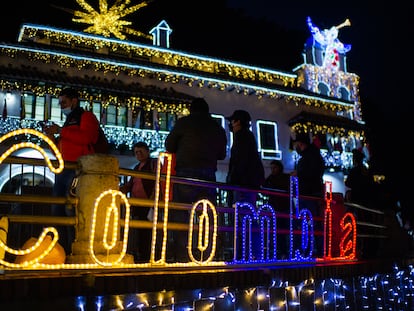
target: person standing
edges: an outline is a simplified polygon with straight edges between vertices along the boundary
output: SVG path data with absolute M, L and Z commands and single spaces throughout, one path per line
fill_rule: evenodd
M 264 168 L 258 152 L 258 149 L 256 139 L 250 128 L 251 116 L 246 110 L 235 110 L 232 115 L 226 118 L 229 122 L 230 131 L 233 132 L 233 144 L 231 148 L 229 166 L 226 181 L 229 184 L 250 188 L 254 188 L 258 189 L 263 183 L 265 179 Z M 251 203 L 255 206 L 257 196 L 256 192 L 236 191 L 229 194 L 230 198 L 230 205 L 238 201 L 245 201 Z
M 300 198 L 299 208 L 302 209 L 307 208 L 312 214 L 313 218 L 323 216 L 323 208 L 321 205 L 321 200 L 324 195 L 324 187 L 323 176 L 325 168 L 324 160 L 320 152 L 320 149 L 313 144 L 308 133 L 301 132 L 296 134 L 296 137 L 293 142 L 296 151 L 300 157 L 297 163 L 296 170 L 290 174 L 297 177 L 298 181 L 299 195 L 315 197 L 314 199 L 306 198 Z M 316 254 L 320 254 L 323 250 L 323 235 L 318 233 L 314 235 L 315 239 L 315 247 Z M 323 231 L 323 224 L 321 220 L 317 221 L 314 220 L 314 231 Z
M 232 115 L 226 118 L 229 122 L 229 127 L 233 134 L 233 143 L 231 149 L 228 173 L 226 179 L 226 183 L 246 188 L 259 189 L 265 179 L 264 168 L 258 150 L 256 139 L 250 128 L 251 116 L 246 110 L 235 110 Z M 239 238 L 236 246 L 236 253 L 237 259 L 246 260 L 259 259 L 262 251 L 260 248 L 260 227 L 258 221 L 252 221 L 251 228 L 251 240 L 243 245 L 243 241 Z M 234 206 L 235 202 L 248 203 L 256 209 L 257 191 L 233 191 L 228 193 L 228 198 L 229 206 Z M 253 258 L 248 255 L 243 256 L 243 254 L 252 254 Z M 243 223 L 240 216 L 238 222 Z M 252 253 L 248 250 L 250 244 Z M 243 246 L 245 251 L 243 253 Z
M 294 148 L 300 157 L 297 163 L 296 170 L 291 174 L 298 177 L 299 189 L 299 195 L 314 196 L 322 197 L 324 193 L 324 189 L 323 176 L 325 168 L 325 164 L 323 158 L 320 153 L 320 151 L 310 140 L 309 134 L 305 133 L 298 133 L 293 141 L 294 145 Z
M 352 152 L 353 166 L 350 170 L 346 180 L 345 179 L 345 184 L 350 190 L 350 197 L 348 198 L 351 202 L 363 205 L 367 207 L 371 206 L 373 202 L 374 179 L 371 173 L 368 168 L 364 165 L 364 161 L 365 156 L 361 151 L 357 149 L 353 149 Z
M 141 228 L 139 229 L 131 230 L 128 241 L 128 248 L 134 256 L 135 262 L 149 262 L 150 258 L 151 250 L 152 228 Z M 128 181 L 120 187 L 120 191 L 124 193 L 130 193 L 131 197 L 137 198 L 148 199 L 153 198 L 155 193 L 155 180 L 151 179 L 146 179 L 138 177 L 131 177 Z M 151 157 L 149 146 L 144 142 L 137 142 L 133 147 L 135 157 L 138 161 L 134 168 L 135 171 L 149 172 L 155 174 L 157 169 L 157 159 Z M 134 220 L 149 221 L 148 215 L 150 211 L 150 207 L 132 207 L 131 212 L 131 218 Z
M 67 117 L 62 127 L 54 123 L 49 125 L 44 126 L 43 130 L 50 139 L 55 142 L 62 155 L 63 161 L 75 162 L 82 156 L 94 153 L 93 145 L 98 140 L 99 132 L 99 122 L 96 117 L 92 112 L 84 110 L 80 105 L 79 95 L 78 91 L 72 88 L 63 88 L 58 97 L 62 113 Z M 53 196 L 68 196 L 73 181 L 76 175 L 76 171 L 72 169 L 65 169 L 60 174 L 55 175 L 55 182 L 53 188 Z M 58 228 L 59 236 L 59 241 L 65 250 L 66 254 L 71 254 L 71 246 L 75 236 L 74 232 L 74 228 L 69 226 Z M 54 216 L 75 216 L 75 210 L 71 207 L 67 207 L 60 205 L 53 205 L 50 213 Z
M 284 172 L 284 166 L 282 162 L 278 160 L 272 160 L 270 163 L 271 172 L 266 178 L 263 184 L 263 187 L 281 190 L 283 191 L 287 191 L 289 190 L 290 180 L 290 175 Z
M 190 105 L 190 114 L 177 120 L 173 128 L 167 137 L 165 143 L 165 147 L 168 152 L 175 154 L 175 175 L 179 177 L 194 178 L 212 182 L 216 182 L 217 160 L 223 160 L 226 156 L 227 139 L 225 131 L 215 119 L 210 115 L 208 103 L 202 98 L 195 98 Z M 214 205 L 216 201 L 216 189 L 207 187 L 197 187 L 189 185 L 174 183 L 173 195 L 174 201 L 181 203 L 194 203 L 201 199 L 209 199 Z M 188 261 L 187 250 L 187 233 L 184 231 L 173 231 L 174 249 L 174 256 L 176 261 Z M 170 213 L 170 221 L 188 224 L 189 220 L 189 211 L 185 210 L 172 210 Z

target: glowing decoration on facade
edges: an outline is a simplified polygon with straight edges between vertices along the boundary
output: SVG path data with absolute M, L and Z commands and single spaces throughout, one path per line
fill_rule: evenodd
M 150 260 L 151 264 L 165 264 L 166 258 L 166 251 L 168 235 L 168 211 L 170 195 L 170 184 L 172 164 L 172 154 L 161 152 L 158 157 L 156 177 L 155 188 L 154 208 L 154 212 L 152 232 L 152 238 Z M 156 257 L 157 235 L 157 227 L 159 215 L 160 214 L 159 207 L 159 203 L 161 182 L 160 178 L 161 174 L 161 169 L 162 165 L 167 166 L 166 167 L 166 178 L 164 186 L 164 201 L 163 220 L 161 252 L 160 257 L 157 261 Z M 164 163 L 162 164 L 162 160 Z
M 6 245 L 7 243 L 7 237 L 9 225 L 9 220 L 7 216 L 3 216 L 1 217 L 0 218 L 0 243 L 1 241 L 2 245 Z M 5 249 L 2 247 L 0 247 L 0 260 L 4 259 L 5 253 Z
M 341 24 L 321 31 L 318 27 L 313 24 L 310 17 L 308 17 L 307 22 L 309 29 L 312 34 L 314 39 L 320 46 L 324 52 L 323 63 L 323 67 L 328 68 L 332 70 L 337 70 L 339 67 L 339 54 L 344 54 L 351 49 L 351 45 L 345 45 L 339 41 L 338 36 L 338 30 L 343 27 L 352 25 L 351 24 L 348 18 Z
M 290 183 L 290 252 L 289 252 L 291 260 L 307 260 L 311 259 L 313 251 L 314 240 L 313 217 L 311 212 L 307 208 L 300 209 L 300 205 L 298 184 L 298 177 L 294 176 L 291 176 Z M 301 243 L 300 247 L 297 246 L 294 239 L 294 231 L 298 225 L 300 221 L 301 225 Z
M 255 208 L 252 204 L 248 203 L 242 203 L 236 202 L 235 207 L 235 217 L 234 224 L 235 222 L 234 235 L 234 261 L 248 262 L 253 260 L 253 249 L 252 251 L 253 243 L 253 237 L 254 233 L 252 229 L 252 225 L 257 219 Z M 241 237 L 241 241 L 239 241 L 239 234 L 240 226 L 242 235 Z
M 104 192 L 96 199 L 93 214 L 90 239 L 89 252 L 96 263 L 105 266 L 110 266 L 119 264 L 124 257 L 126 253 L 128 237 L 129 225 L 130 206 L 127 197 L 121 192 L 117 190 L 108 190 Z M 124 236 L 122 242 L 122 250 L 120 254 L 118 254 L 118 259 L 114 261 L 102 261 L 98 259 L 94 252 L 94 243 L 97 215 L 105 215 L 104 232 L 102 244 L 108 253 L 115 247 L 118 240 L 118 234 L 120 215 L 117 203 L 117 199 L 118 195 L 125 205 L 125 215 Z M 111 195 L 111 204 L 105 208 L 105 214 L 99 209 L 101 200 L 107 195 Z M 109 232 L 113 233 L 109 238 Z
M 324 240 L 323 249 L 323 253 L 324 257 L 329 258 L 333 257 L 332 256 L 332 211 L 331 207 L 332 197 L 332 182 L 325 182 L 325 199 L 326 207 L 324 213 L 324 231 L 323 242 Z
M 350 213 L 346 213 L 341 220 L 340 224 L 341 230 L 344 234 L 340 242 L 340 257 L 347 259 L 356 259 L 356 243 L 357 233 L 355 216 Z
M 20 256 L 30 254 L 36 251 L 42 244 L 46 238 L 49 233 L 53 233 L 53 238 L 51 242 L 43 252 L 33 259 L 28 261 L 24 261 L 20 263 L 11 263 L 0 258 L 0 264 L 1 264 L 7 267 L 20 268 L 32 268 L 41 264 L 39 262 L 49 254 L 55 246 L 58 241 L 59 236 L 57 230 L 52 227 L 47 227 L 43 229 L 43 230 L 39 238 L 34 245 L 26 249 L 18 250 L 10 248 L 6 245 L 0 240 L 0 248 L 11 254 Z
M 62 156 L 57 147 L 52 140 L 50 140 L 47 136 L 40 132 L 32 129 L 20 129 L 18 130 L 12 131 L 0 137 L 0 144 L 9 138 L 12 137 L 23 134 L 28 135 L 28 134 L 36 136 L 44 140 L 52 149 L 58 161 L 59 165 L 57 168 L 53 166 L 49 157 L 43 148 L 40 146 L 31 142 L 23 142 L 13 145 L 0 156 L 0 164 L 11 154 L 17 150 L 24 148 L 31 148 L 35 149 L 40 152 L 43 156 L 46 162 L 48 167 L 53 173 L 57 174 L 63 171 L 64 166 L 64 162 Z
M 188 254 L 191 261 L 201 264 L 204 262 L 210 262 L 213 258 L 215 254 L 216 247 L 217 233 L 217 213 L 214 205 L 207 199 L 204 199 L 194 203 L 190 213 L 190 217 L 188 241 Z M 200 252 L 200 259 L 196 259 L 192 251 L 193 247 L 193 240 L 194 222 L 198 220 L 198 225 L 197 248 Z M 210 254 L 207 253 L 207 258 L 203 259 L 204 254 L 210 245 L 211 244 Z M 210 217 L 209 210 L 212 215 L 212 226 L 213 230 L 210 234 Z M 201 205 L 201 211 L 199 210 Z
M 276 256 L 277 242 L 277 235 L 276 214 L 273 207 L 267 204 L 263 204 L 257 208 L 249 203 L 237 202 L 235 206 L 234 239 L 234 260 L 227 262 L 212 262 L 216 249 L 216 240 L 218 228 L 216 207 L 209 200 L 201 200 L 195 203 L 190 211 L 189 234 L 188 243 L 190 263 L 166 263 L 166 256 L 168 225 L 168 211 L 170 196 L 170 183 L 172 164 L 172 155 L 168 153 L 160 153 L 156 177 L 156 193 L 154 203 L 154 212 L 150 262 L 133 264 L 121 262 L 126 254 L 129 230 L 130 205 L 126 196 L 117 190 L 110 189 L 103 192 L 96 199 L 92 215 L 89 246 L 89 253 L 95 263 L 75 264 L 57 264 L 43 263 L 42 259 L 49 254 L 59 239 L 56 229 L 51 227 L 44 230 L 35 245 L 23 250 L 10 249 L 3 238 L 0 242 L 0 250 L 17 255 L 29 254 L 39 248 L 48 233 L 53 233 L 53 240 L 36 258 L 18 263 L 10 263 L 0 258 L 0 264 L 7 267 L 16 268 L 55 269 L 81 269 L 109 267 L 139 268 L 155 265 L 188 266 L 200 265 L 204 266 L 215 265 L 228 265 L 242 263 L 250 264 L 279 262 Z M 356 258 L 356 224 L 355 217 L 350 213 L 342 213 L 331 208 L 332 198 L 332 182 L 325 182 L 325 188 L 324 257 L 316 260 L 352 260 Z M 315 261 L 312 255 L 314 242 L 313 217 L 310 211 L 299 206 L 298 178 L 291 176 L 290 230 L 289 234 L 290 240 L 289 261 Z M 114 254 L 114 249 L 118 242 L 118 234 L 121 230 L 120 210 L 118 207 L 121 203 L 125 208 L 125 214 L 122 244 L 122 250 Z M 15 135 L 24 134 L 37 135 L 49 143 L 59 155 L 56 146 L 39 132 L 29 129 L 21 129 L 14 132 Z M 95 241 L 98 216 L 104 217 L 103 236 L 102 241 Z M 340 253 L 339 257 L 333 257 L 331 252 L 334 232 L 338 236 Z M 193 235 L 197 231 L 197 247 L 201 254 L 201 258 L 195 258 L 192 252 L 193 246 Z M 94 251 L 97 242 L 107 251 L 108 256 L 104 255 L 98 258 Z M 166 167 L 165 182 L 161 179 L 161 164 L 163 160 Z M 164 209 L 160 214 L 159 205 L 161 190 L 163 190 Z M 158 234 L 157 229 L 162 219 L 162 241 L 157 241 Z M 106 200 L 109 195 L 111 199 L 109 206 L 105 206 L 101 201 Z M 332 230 L 334 225 L 342 229 L 339 233 Z M 297 245 L 294 235 L 301 238 L 301 244 Z M 1 137 L 0 142 L 14 135 L 10 134 Z M 341 219 L 334 223 L 333 216 Z M 44 150 L 36 145 L 40 151 L 44 154 Z M 156 252 L 160 248 L 159 260 Z M 203 258 L 203 253 L 207 253 L 207 258 Z M 60 171 L 52 167 L 56 173 Z
M 277 226 L 276 214 L 274 209 L 271 205 L 265 204 L 260 207 L 258 213 L 260 225 L 260 250 L 261 248 L 260 260 L 265 261 L 273 261 L 277 259 L 277 236 L 276 232 Z
M 152 37 L 143 33 L 128 27 L 132 22 L 124 20 L 122 18 L 148 5 L 148 2 L 144 1 L 139 4 L 128 7 L 130 0 L 118 1 L 108 9 L 108 4 L 106 0 L 99 0 L 99 12 L 97 11 L 89 4 L 84 0 L 76 0 L 77 2 L 86 12 L 79 11 L 75 11 L 72 21 L 78 23 L 82 23 L 91 25 L 83 31 L 107 37 L 113 35 L 117 38 L 122 40 L 127 39 L 123 32 L 131 35 L 143 37 L 148 39 L 152 39 Z
M 252 204 L 245 202 L 236 202 L 235 206 L 234 249 L 234 259 L 236 262 L 251 263 L 256 262 L 273 261 L 277 260 L 276 255 L 277 246 L 276 225 L 276 213 L 271 205 L 265 204 L 256 209 Z M 239 233 L 241 233 L 241 242 L 240 240 Z

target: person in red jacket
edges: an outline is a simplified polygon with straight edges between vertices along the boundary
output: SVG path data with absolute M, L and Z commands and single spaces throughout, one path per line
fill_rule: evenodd
M 62 112 L 67 117 L 62 127 L 56 124 L 52 124 L 44 127 L 44 131 L 48 137 L 54 141 L 58 147 L 62 155 L 64 161 L 75 162 L 82 156 L 94 153 L 93 145 L 98 140 L 99 130 L 99 122 L 93 113 L 80 107 L 78 91 L 72 88 L 64 88 L 59 95 L 59 102 Z M 55 176 L 55 182 L 53 188 L 53 196 L 65 196 L 69 195 L 69 191 L 76 174 L 75 170 L 65 168 L 61 173 Z M 58 228 L 60 238 L 59 239 L 67 254 L 71 254 L 71 245 L 74 238 L 74 228 L 70 227 Z M 73 208 L 68 208 L 62 205 L 53 205 L 51 212 L 53 216 L 74 216 L 75 212 Z

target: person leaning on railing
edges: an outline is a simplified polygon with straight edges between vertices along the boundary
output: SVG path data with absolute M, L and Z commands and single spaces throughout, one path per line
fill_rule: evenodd
M 131 252 L 134 257 L 135 262 L 149 262 L 150 258 L 152 229 L 144 228 L 132 229 L 128 241 L 128 252 Z M 146 199 L 153 198 L 155 190 L 155 180 L 151 179 L 146 179 L 138 177 L 131 177 L 125 184 L 121 185 L 120 190 L 124 193 L 130 193 L 131 197 Z M 157 169 L 157 159 L 150 157 L 150 150 L 148 145 L 144 142 L 137 142 L 133 147 L 134 154 L 139 163 L 135 165 L 134 170 L 138 171 L 155 173 Z M 131 216 L 133 220 L 152 221 L 150 207 L 138 206 L 131 207 Z

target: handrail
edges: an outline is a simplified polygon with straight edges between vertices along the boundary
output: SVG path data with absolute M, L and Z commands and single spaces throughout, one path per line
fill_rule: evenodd
M 67 197 L 44 196 L 43 195 L 27 194 L 18 195 L 14 194 L 0 193 L 0 202 L 21 203 L 34 203 L 57 204 L 69 204 L 74 205 L 78 204 L 78 198 L 69 196 Z
M 363 210 L 377 214 L 384 215 L 384 211 L 371 208 L 369 208 L 365 206 L 355 203 L 349 202 L 344 202 L 344 205 L 347 207 L 353 207 L 357 209 Z
M 290 194 L 286 191 L 282 191 L 269 188 L 260 188 L 256 189 L 237 186 L 219 182 L 213 182 L 190 178 L 171 176 L 171 184 L 183 184 L 213 188 L 228 191 L 234 190 L 259 193 L 263 195 L 265 201 L 269 196 L 288 197 Z M 26 194 L 19 195 L 15 194 L 0 193 L 0 202 L 5 202 L 14 204 L 31 203 L 69 205 L 75 205 L 79 204 L 79 198 L 70 196 L 66 197 L 56 197 L 48 195 Z M 35 215 L 13 214 L 11 213 L 7 215 L 11 223 L 42 225 L 53 225 L 76 226 L 78 221 L 76 217 L 40 215 Z M 357 239 L 383 239 L 387 238 L 387 226 L 381 223 L 370 222 L 363 219 L 359 220 L 356 216 L 356 224 L 361 230 L 358 234 Z M 227 207 L 222 204 L 216 204 L 215 209 L 218 215 L 222 215 L 229 214 L 225 217 L 228 223 L 220 223 L 217 227 L 217 232 L 233 236 L 245 229 L 233 227 L 235 221 L 234 214 L 236 209 L 232 206 Z M 5 162 L 12 164 L 17 164 L 46 166 L 45 162 L 41 159 L 35 159 L 16 157 L 8 157 Z M 119 168 L 118 176 L 130 176 L 156 180 L 155 174 L 146 172 L 141 172 L 126 168 Z M 384 212 L 352 203 L 344 202 L 345 209 L 357 209 L 366 213 L 383 216 Z M 267 232 L 275 232 L 285 236 L 301 234 L 301 230 L 296 228 L 269 227 Z M 128 198 L 128 201 L 132 209 L 136 206 L 147 207 L 154 207 L 154 201 L 150 199 Z M 186 210 L 191 211 L 193 207 L 192 204 L 170 201 L 167 208 L 174 210 Z M 146 221 L 130 219 L 129 224 L 130 228 L 153 228 L 153 223 Z M 176 223 L 168 221 L 168 230 L 173 230 L 188 231 L 190 224 Z M 303 221 L 300 215 L 280 213 L 275 206 L 274 211 L 277 215 L 277 219 L 290 219 Z M 307 196 L 299 196 L 299 198 L 310 200 L 323 200 L 323 198 Z M 163 210 L 167 205 L 161 198 L 158 202 L 158 207 Z M 69 162 L 64 165 L 74 169 L 78 169 L 78 164 Z M 325 220 L 316 214 L 313 218 L 315 223 Z M 325 235 L 320 231 L 314 231 L 315 237 Z M 262 216 L 266 217 L 273 215 L 267 211 L 263 211 Z M 163 229 L 163 223 L 157 223 L 154 228 Z M 120 226 L 125 226 L 125 220 L 119 219 Z M 242 216 L 249 212 L 239 210 L 239 215 Z M 165 180 L 166 175 L 160 174 L 161 181 Z M 256 232 L 259 230 L 255 228 L 250 232 Z M 229 238 L 230 244 L 234 242 L 232 238 Z M 196 223 L 192 228 L 198 228 Z M 341 199 L 339 204 L 344 203 Z M 332 205 L 336 202 L 332 200 Z

